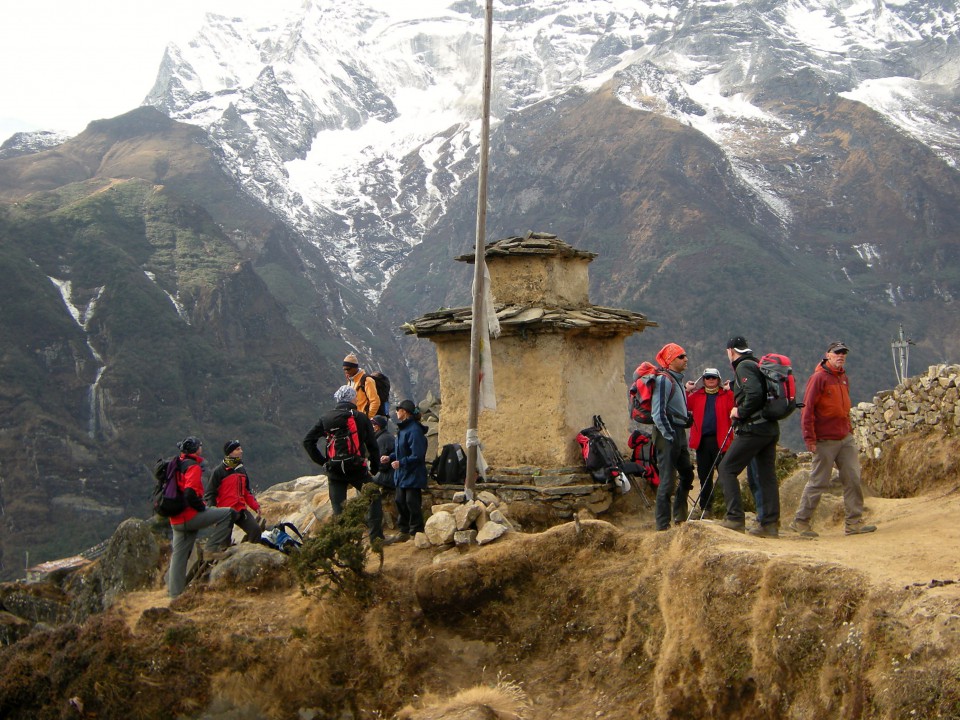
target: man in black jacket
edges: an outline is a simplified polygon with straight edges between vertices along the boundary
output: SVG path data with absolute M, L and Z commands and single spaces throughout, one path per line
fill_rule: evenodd
M 334 394 L 336 405 L 334 409 L 323 415 L 304 438 L 303 445 L 309 457 L 317 464 L 326 467 L 330 499 L 334 515 L 340 514 L 347 495 L 348 486 L 353 486 L 359 494 L 363 484 L 371 480 L 370 475 L 379 472 L 379 453 L 374 430 L 369 418 L 355 407 L 356 391 L 351 385 L 343 385 Z M 325 437 L 324 451 L 319 450 L 317 443 Z M 376 531 L 370 522 L 372 537 L 376 536 Z
M 762 537 L 778 537 L 780 511 L 779 492 L 776 477 L 776 449 L 780 433 L 778 422 L 764 419 L 761 414 L 766 401 L 766 384 L 757 361 L 743 336 L 737 336 L 728 340 L 726 352 L 734 370 L 733 387 L 736 405 L 731 411 L 730 416 L 735 428 L 735 438 L 718 469 L 718 483 L 722 487 L 726 503 L 726 517 L 719 525 L 741 532 L 745 531 L 745 519 L 738 476 L 755 457 L 757 461 L 758 482 L 763 500 L 762 515 L 758 517 L 758 526 L 750 529 L 750 533 Z

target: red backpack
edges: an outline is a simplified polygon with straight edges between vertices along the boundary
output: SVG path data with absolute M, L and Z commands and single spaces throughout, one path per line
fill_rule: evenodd
M 330 423 L 330 427 L 325 428 L 327 432 L 326 436 L 327 466 L 334 465 L 341 472 L 345 474 L 363 467 L 365 461 L 362 454 L 358 428 L 354 410 L 341 410 L 327 417 Z
M 767 399 L 762 411 L 763 418 L 767 420 L 778 421 L 786 418 L 795 410 L 803 405 L 796 402 L 796 387 L 790 359 L 785 355 L 770 353 L 759 358 L 758 366 L 764 378 L 767 392 Z
M 652 415 L 652 396 L 655 376 L 664 374 L 663 370 L 649 362 L 645 361 L 639 365 L 634 374 L 634 382 L 629 391 L 630 399 L 631 419 L 642 424 L 655 424 Z M 670 399 L 676 390 L 676 383 L 671 382 Z
M 658 487 L 660 482 L 657 464 L 655 448 L 651 435 L 642 430 L 634 430 L 628 439 L 628 445 L 632 450 L 632 461 L 638 465 L 638 473 L 654 487 Z

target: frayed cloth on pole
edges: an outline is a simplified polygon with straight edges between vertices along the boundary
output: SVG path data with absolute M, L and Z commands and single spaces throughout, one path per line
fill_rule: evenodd
M 483 260 L 482 268 L 483 278 L 483 293 L 481 299 L 480 325 L 478 326 L 481 331 L 480 340 L 480 374 L 479 409 L 482 413 L 483 409 L 496 410 L 497 406 L 495 393 L 491 344 L 491 337 L 497 338 L 501 331 L 500 326 L 496 313 L 494 300 L 491 289 L 491 280 L 486 262 Z M 472 290 L 476 294 L 476 286 Z

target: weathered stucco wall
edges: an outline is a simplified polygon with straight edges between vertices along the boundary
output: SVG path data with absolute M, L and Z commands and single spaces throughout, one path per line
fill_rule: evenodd
M 574 439 L 578 431 L 590 425 L 594 414 L 600 414 L 622 452 L 625 448 L 628 433 L 627 390 L 624 380 L 624 337 L 599 337 L 581 334 L 532 334 L 500 337 L 491 343 L 498 409 L 480 413 L 478 430 L 485 458 L 493 468 L 532 466 L 548 468 L 577 466 L 582 464 L 579 446 Z M 465 441 L 468 409 L 469 349 L 468 337 L 436 339 L 442 407 L 439 435 L 439 445 Z
M 516 304 L 551 305 L 570 307 L 583 307 L 589 304 L 588 259 L 552 256 L 519 255 L 514 257 L 490 257 L 487 263 L 491 278 L 491 289 L 497 303 Z

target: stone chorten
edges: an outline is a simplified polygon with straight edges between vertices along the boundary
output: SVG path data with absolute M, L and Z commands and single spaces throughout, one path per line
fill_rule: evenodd
M 601 415 L 610 433 L 624 451 L 628 428 L 624 341 L 627 336 L 656 324 L 640 313 L 591 305 L 588 294 L 588 265 L 597 254 L 576 249 L 549 233 L 530 233 L 525 237 L 509 237 L 487 245 L 485 252 L 501 334 L 491 345 L 498 410 L 480 412 L 478 432 L 486 461 L 496 473 L 506 468 L 529 467 L 550 470 L 583 467 L 580 449 L 574 438 L 580 429 L 591 425 L 593 415 Z M 442 408 L 438 444 L 464 443 L 468 416 L 471 316 L 471 307 L 430 312 L 405 326 L 407 332 L 436 343 Z M 473 253 L 455 259 L 473 264 Z

